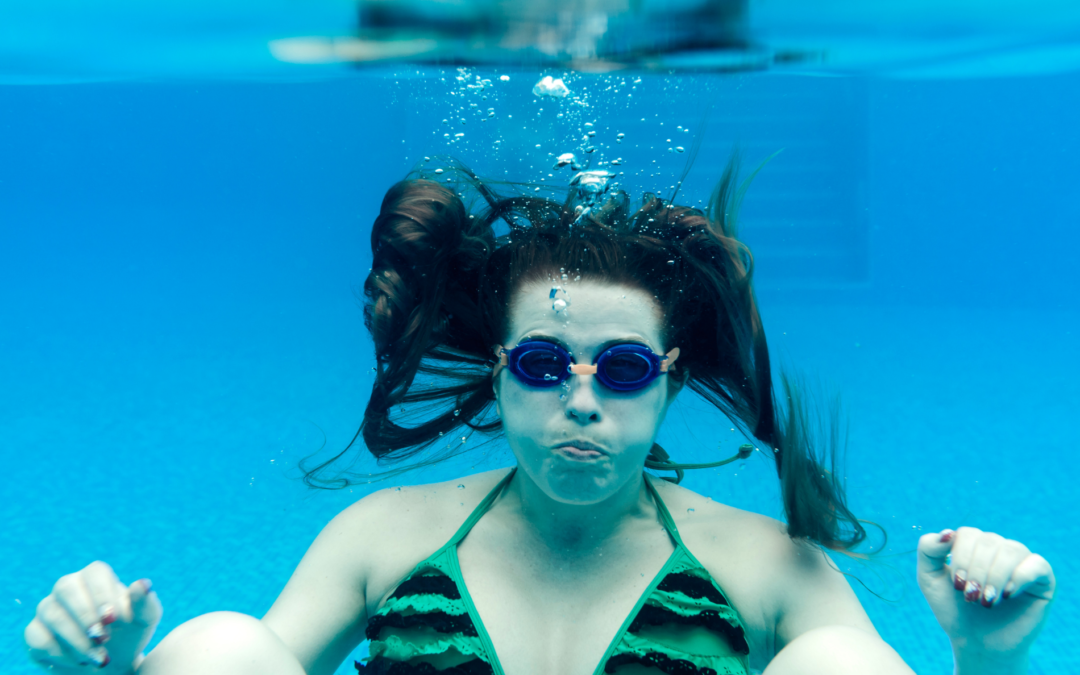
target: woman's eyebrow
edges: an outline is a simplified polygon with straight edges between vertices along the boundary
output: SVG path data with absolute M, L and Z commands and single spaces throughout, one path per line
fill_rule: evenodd
M 528 333 L 517 340 L 517 344 L 532 340 L 533 341 L 544 341 L 553 343 L 565 348 L 569 351 L 568 346 L 561 340 L 553 336 L 540 333 Z
M 625 337 L 615 338 L 604 341 L 598 346 L 597 351 L 601 352 L 611 346 L 617 344 L 622 344 L 631 343 L 643 345 L 652 349 L 652 346 L 643 338 L 639 336 L 627 336 Z M 530 340 L 537 340 L 550 342 L 560 346 L 572 353 L 572 351 L 566 343 L 556 337 L 540 333 L 529 333 L 519 339 L 518 344 Z
M 600 345 L 598 351 L 602 351 L 615 344 L 625 344 L 627 343 L 640 344 L 647 347 L 652 348 L 645 339 L 637 336 L 630 336 L 621 338 L 611 339 L 606 341 Z

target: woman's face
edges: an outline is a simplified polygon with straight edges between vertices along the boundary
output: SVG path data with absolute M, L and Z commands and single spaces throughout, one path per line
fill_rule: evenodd
M 602 501 L 639 475 L 670 403 L 680 387 L 668 374 L 659 376 L 642 389 L 629 392 L 612 391 L 600 383 L 594 375 L 572 375 L 560 386 L 541 388 L 524 384 L 507 368 L 501 368 L 495 382 L 497 409 L 519 466 L 550 498 L 563 503 L 590 504 Z M 519 290 L 510 307 L 510 329 L 503 346 L 508 350 L 529 339 L 538 338 L 557 343 L 572 354 L 576 364 L 592 364 L 597 356 L 612 345 L 630 342 L 642 343 L 663 357 L 660 310 L 650 295 L 633 287 L 585 280 L 572 283 L 559 282 L 570 299 L 566 309 L 553 309 L 552 283 L 529 284 Z M 602 451 L 598 458 L 581 458 L 559 445 L 574 441 L 592 444 Z M 561 292 L 554 300 L 566 298 Z

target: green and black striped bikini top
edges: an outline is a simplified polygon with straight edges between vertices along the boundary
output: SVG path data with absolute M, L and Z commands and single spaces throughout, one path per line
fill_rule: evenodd
M 675 548 L 665 564 L 650 583 L 608 647 L 593 674 L 628 672 L 661 672 L 671 675 L 748 675 L 749 649 L 742 620 L 735 608 L 730 605 L 719 586 L 684 544 L 672 518 L 646 473 L 645 482 Z M 505 675 L 461 575 L 456 547 L 512 480 L 516 467 L 491 491 L 444 546 L 416 566 L 369 621 L 365 634 L 370 641 L 370 655 L 354 665 L 361 675 Z

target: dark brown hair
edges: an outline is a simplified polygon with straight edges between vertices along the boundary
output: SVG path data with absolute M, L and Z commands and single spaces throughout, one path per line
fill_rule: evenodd
M 705 212 L 647 194 L 632 213 L 628 194 L 615 190 L 607 201 L 576 223 L 581 202 L 574 190 L 563 200 L 521 194 L 505 197 L 458 162 L 437 157 L 440 173 L 427 163 L 387 191 L 371 234 L 373 265 L 365 284 L 365 321 L 375 345 L 378 372 L 358 435 L 381 466 L 410 462 L 390 476 L 474 450 L 463 442 L 475 431 L 494 437 L 501 430 L 492 389 L 493 346 L 505 341 L 511 298 L 521 285 L 561 274 L 632 285 L 654 296 L 664 315 L 664 351 L 676 345 L 682 349 L 677 372 L 687 387 L 712 404 L 775 459 L 790 537 L 810 539 L 835 550 L 849 550 L 867 537 L 864 528 L 848 508 L 835 469 L 839 442 L 838 411 L 813 417 L 790 379 L 780 376 L 781 392 L 775 390 L 768 349 L 751 282 L 753 264 L 749 249 L 736 238 L 738 208 L 747 183 L 737 184 L 737 156 L 731 158 Z M 305 481 L 317 487 L 342 487 L 351 483 L 347 477 L 319 478 L 348 449 L 306 472 Z M 668 455 L 656 445 L 649 459 L 665 463 Z M 417 456 L 435 446 L 443 446 L 424 459 Z M 449 186 L 428 178 L 451 178 Z

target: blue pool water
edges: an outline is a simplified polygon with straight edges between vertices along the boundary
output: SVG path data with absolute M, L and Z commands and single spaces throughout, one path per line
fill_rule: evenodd
M 623 157 L 631 192 L 669 187 L 687 155 L 666 151 L 704 133 L 702 150 L 681 195 L 691 203 L 706 196 L 736 141 L 749 168 L 780 148 L 751 189 L 743 216 L 743 235 L 756 253 L 762 314 L 775 357 L 843 397 L 850 420 L 847 489 L 854 512 L 889 529 L 888 557 L 869 565 L 837 560 L 887 601 L 855 587 L 882 636 L 920 673 L 945 673 L 952 666 L 948 645 L 914 583 L 914 547 L 921 532 L 968 524 L 1021 540 L 1053 563 L 1061 587 L 1051 620 L 1034 649 L 1032 673 L 1071 673 L 1080 614 L 1076 592 L 1075 423 L 1080 402 L 1078 228 L 1080 74 L 930 80 L 761 74 L 720 77 L 574 76 L 568 82 L 588 105 L 537 101 L 529 90 L 541 73 L 471 71 L 497 83 L 482 102 L 462 93 L 455 70 L 401 68 L 305 81 L 161 80 L 0 87 L 0 445 L 7 474 L 0 511 L 5 533 L 0 566 L 0 672 L 36 673 L 22 652 L 21 631 L 56 578 L 100 558 L 127 580 L 150 576 L 167 610 L 156 639 L 195 615 L 225 608 L 259 616 L 267 610 L 314 536 L 335 513 L 380 485 L 313 493 L 296 480 L 296 461 L 312 452 L 342 448 L 355 434 L 371 383 L 372 351 L 355 294 L 371 265 L 366 236 L 384 190 L 425 156 L 453 154 L 491 177 L 538 181 L 587 119 L 628 139 L 602 150 Z M 779 517 L 775 474 L 757 456 L 746 464 L 688 473 L 684 485 L 718 500 Z M 704 461 L 739 444 L 729 425 L 690 399 L 676 405 L 660 440 L 677 460 Z M 498 448 L 397 480 L 427 482 L 510 464 L 509 452 Z

